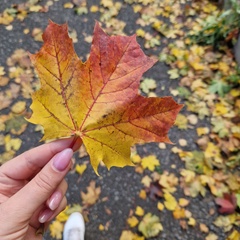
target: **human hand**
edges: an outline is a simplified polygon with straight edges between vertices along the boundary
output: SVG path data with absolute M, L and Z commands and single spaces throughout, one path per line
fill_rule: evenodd
M 65 195 L 67 188 L 67 184 L 64 178 L 68 172 L 72 165 L 71 158 L 74 150 L 77 150 L 81 144 L 80 138 L 75 142 L 73 147 L 71 147 L 74 141 L 73 138 L 70 138 L 45 144 L 28 151 L 18 156 L 4 164 L 0 167 L 0 239 L 3 240 L 17 239 L 32 240 L 42 239 L 42 234 L 37 234 L 41 228 L 46 228 L 50 221 L 66 207 L 67 201 Z

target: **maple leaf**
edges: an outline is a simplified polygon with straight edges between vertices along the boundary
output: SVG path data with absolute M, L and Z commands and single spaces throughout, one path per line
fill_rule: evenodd
M 147 238 L 154 237 L 158 235 L 163 229 L 161 222 L 160 224 L 160 220 L 157 216 L 150 213 L 147 213 L 143 218 L 138 227 L 138 230 Z
M 169 129 L 174 123 L 176 116 L 183 106 L 176 103 L 171 97 L 157 98 L 146 98 L 138 94 L 141 75 L 150 68 L 157 61 L 146 56 L 136 41 L 135 35 L 129 37 L 123 36 L 108 36 L 100 27 L 98 22 L 96 22 L 89 59 L 84 63 L 78 58 L 74 50 L 72 41 L 68 35 L 67 24 L 58 25 L 50 21 L 48 26 L 43 35 L 44 44 L 39 52 L 30 56 L 41 82 L 41 88 L 32 95 L 32 103 L 31 108 L 33 112 L 29 122 L 42 125 L 45 132 L 42 140 L 69 137 L 73 135 L 81 138 L 90 157 L 91 163 L 96 173 L 100 161 L 104 162 L 108 169 L 113 166 L 121 167 L 132 164 L 130 157 L 130 148 L 133 144 L 153 141 L 171 143 L 167 135 Z
M 97 201 L 98 200 L 101 193 L 101 189 L 100 187 L 96 187 L 96 183 L 93 181 L 92 180 L 87 188 L 87 193 L 85 193 L 81 191 L 81 196 L 83 200 L 83 204 L 90 206 L 90 205 L 94 205 Z

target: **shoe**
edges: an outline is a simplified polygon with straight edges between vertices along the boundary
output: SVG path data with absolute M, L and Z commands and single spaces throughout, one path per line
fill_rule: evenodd
M 65 224 L 63 234 L 63 240 L 84 240 L 85 226 L 84 220 L 82 216 L 79 212 L 76 212 L 72 213 Z

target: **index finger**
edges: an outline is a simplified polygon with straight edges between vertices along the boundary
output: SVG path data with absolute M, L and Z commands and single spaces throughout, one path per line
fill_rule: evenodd
M 44 166 L 48 163 L 54 155 L 66 148 L 71 147 L 75 150 L 79 148 L 82 143 L 81 139 L 79 137 L 74 143 L 74 137 L 71 138 L 58 140 L 48 143 L 42 145 L 25 152 L 9 161 L 1 166 L 0 169 L 1 172 L 9 177 L 18 180 L 23 180 L 27 179 L 35 174 Z M 72 143 L 75 146 L 71 146 Z

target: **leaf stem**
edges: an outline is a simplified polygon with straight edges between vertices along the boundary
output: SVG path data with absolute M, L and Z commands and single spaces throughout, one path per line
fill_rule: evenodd
M 75 134 L 72 142 L 69 147 L 70 148 L 72 148 L 74 152 L 80 148 L 83 142 L 82 141 L 81 137 L 79 137 L 79 136 Z

